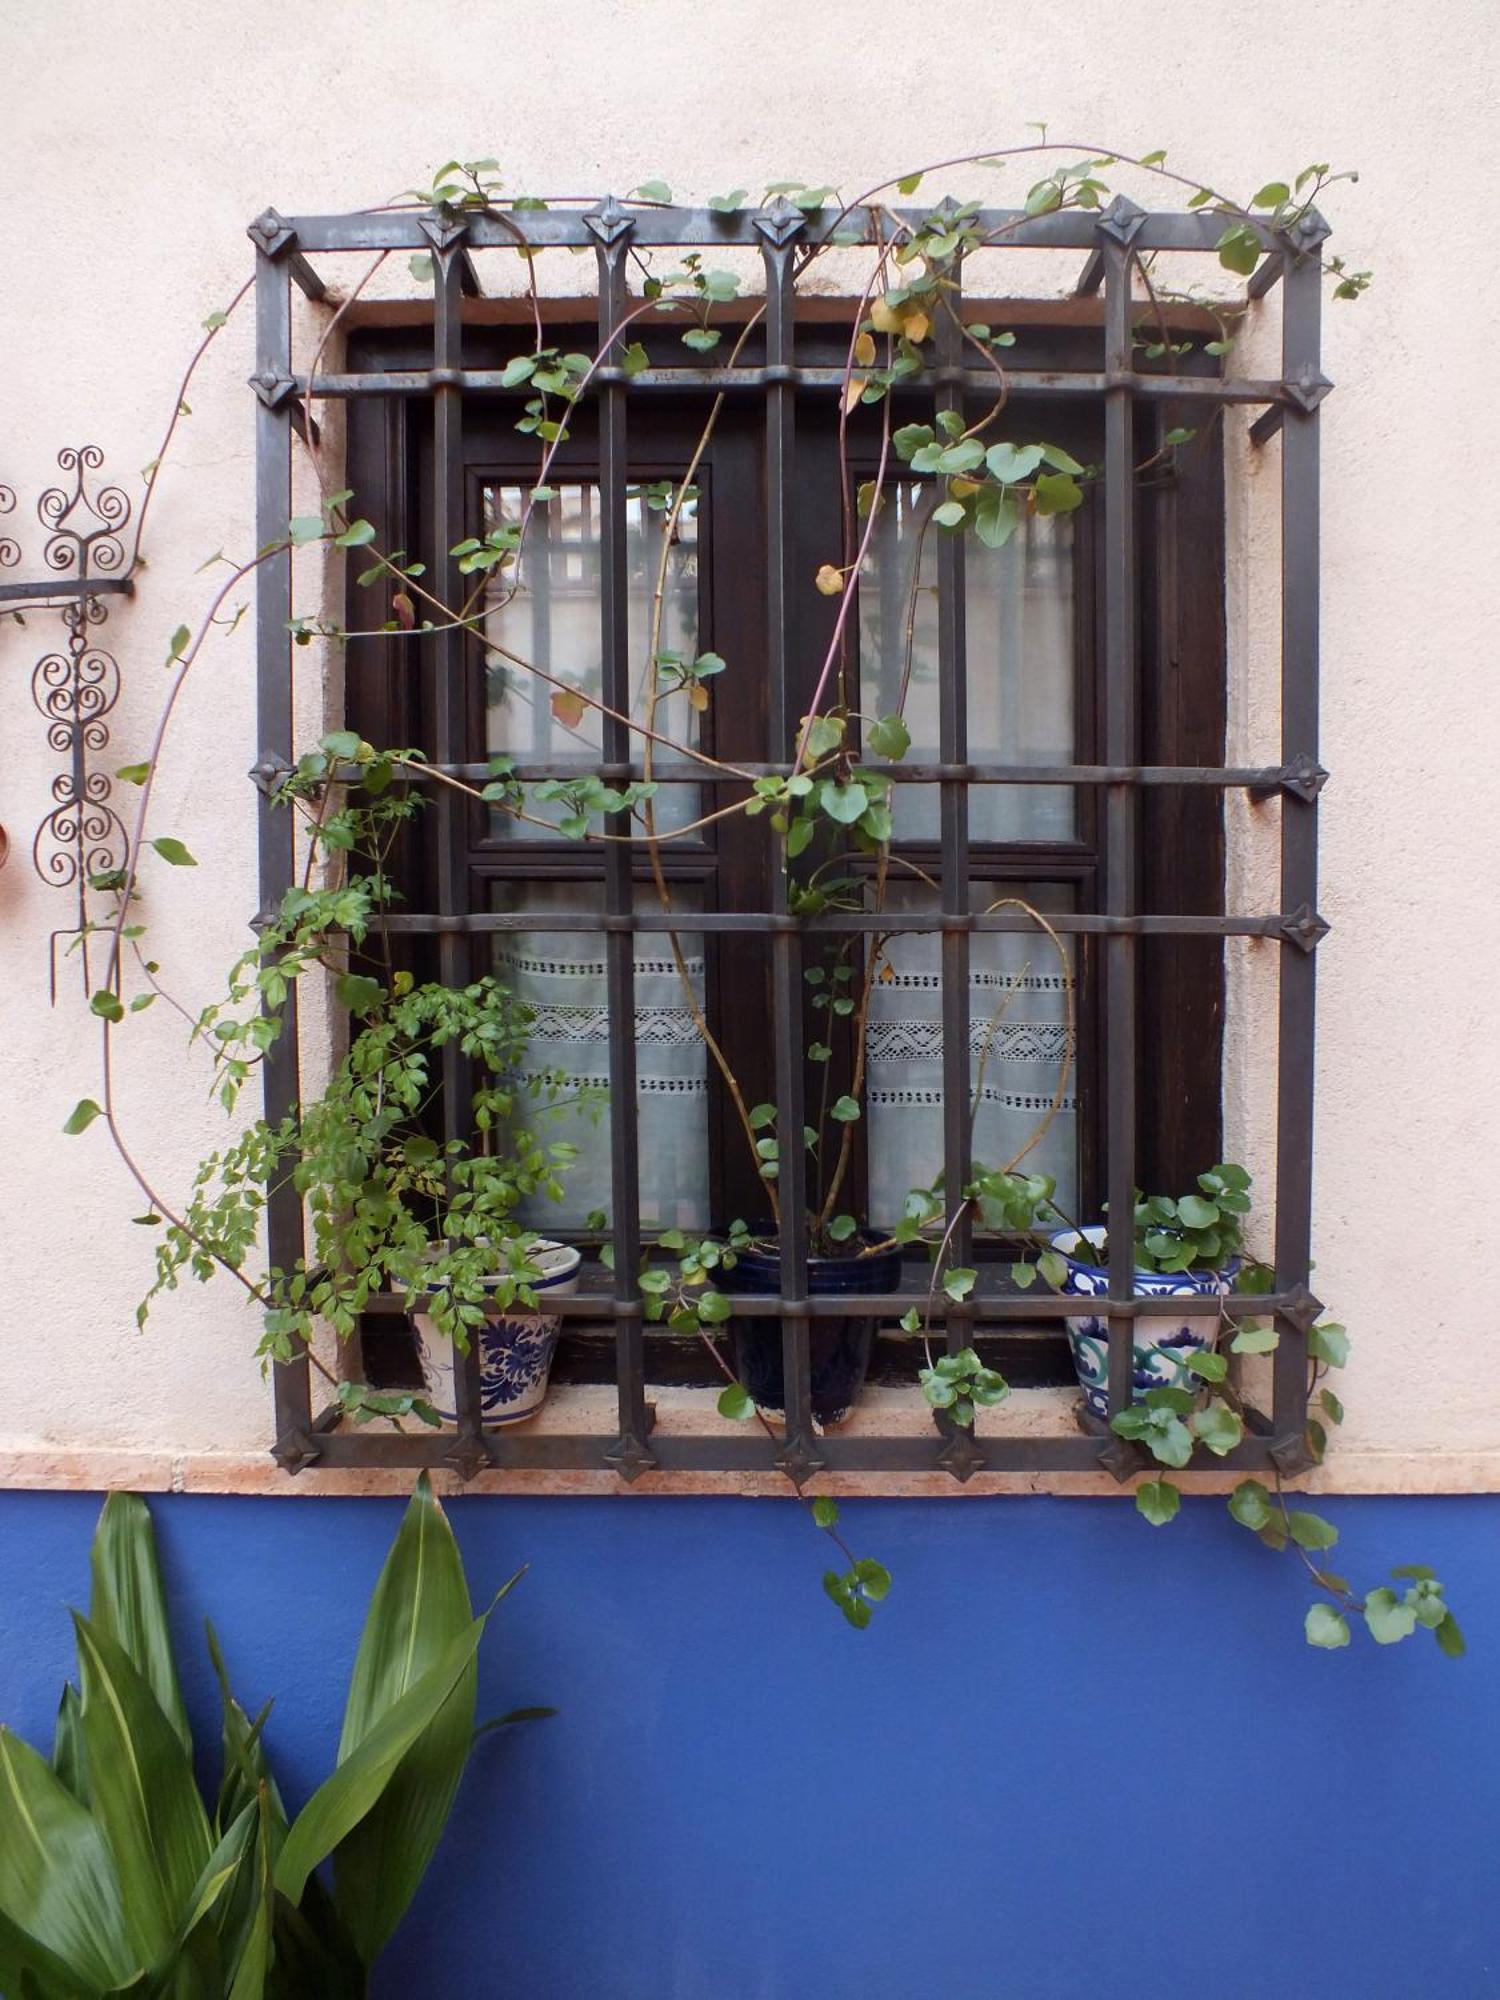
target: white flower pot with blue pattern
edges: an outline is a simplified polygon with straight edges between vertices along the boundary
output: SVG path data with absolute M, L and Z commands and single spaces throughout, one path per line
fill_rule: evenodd
M 1132 1356 L 1132 1401 L 1159 1387 L 1182 1387 L 1196 1393 L 1204 1384 L 1187 1366 L 1187 1355 L 1214 1349 L 1223 1320 L 1218 1308 L 1197 1312 L 1136 1318 Z M 1094 1316 L 1067 1319 L 1066 1326 L 1076 1372 L 1090 1416 L 1108 1420 L 1108 1319 Z M 1220 1269 L 1170 1273 L 1135 1270 L 1133 1283 L 1136 1296 L 1211 1299 L 1230 1293 L 1241 1262 L 1237 1256 Z M 1078 1233 L 1068 1229 L 1051 1237 L 1051 1247 L 1061 1254 L 1067 1267 L 1062 1292 L 1085 1297 L 1108 1297 L 1110 1275 L 1103 1265 L 1084 1261 L 1075 1253 L 1082 1247 Z M 1080 1232 L 1097 1255 L 1104 1251 L 1107 1229 L 1099 1224 Z
M 535 1416 L 545 1398 L 562 1322 L 561 1316 L 516 1309 L 494 1313 L 479 1332 L 482 1423 L 488 1428 L 516 1424 Z M 453 1344 L 426 1313 L 413 1314 L 417 1348 L 427 1398 L 443 1422 L 456 1421 L 455 1356 Z M 527 1259 L 539 1274 L 529 1285 L 538 1294 L 571 1295 L 576 1289 L 582 1253 L 570 1245 L 538 1238 Z M 502 1273 L 490 1282 L 502 1283 Z

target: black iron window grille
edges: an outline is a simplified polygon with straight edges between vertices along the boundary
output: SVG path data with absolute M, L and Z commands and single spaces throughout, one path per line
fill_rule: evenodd
M 474 896 L 468 801 L 441 786 L 433 803 L 429 909 L 404 908 L 392 927 L 432 944 L 444 982 L 467 983 L 480 946 L 517 931 L 594 936 L 606 969 L 610 1102 L 637 1104 L 636 939 L 673 932 L 752 941 L 770 955 L 774 1094 L 782 1132 L 803 1129 L 802 994 L 808 938 L 879 930 L 939 940 L 944 1186 L 961 1190 L 968 1180 L 973 939 L 1031 927 L 1024 913 L 975 910 L 970 824 L 976 787 L 1070 788 L 1096 826 L 1095 908 L 1075 895 L 1049 919 L 1096 968 L 1099 1056 L 1097 1192 L 1117 1215 L 1131 1210 L 1143 1146 L 1137 1039 L 1142 954 L 1152 940 L 1266 938 L 1278 944 L 1273 1291 L 1224 1303 L 1277 1320 L 1272 1402 L 1218 1469 L 1297 1468 L 1306 1461 L 1307 1333 L 1319 1309 L 1309 1287 L 1315 948 L 1327 928 L 1317 912 L 1318 701 L 1318 407 L 1329 386 L 1319 369 L 1321 224 L 1307 216 L 1290 237 L 1267 232 L 1252 294 L 1281 284 L 1282 366 L 1275 380 L 1155 371 L 1139 358 L 1132 267 L 1145 252 L 1213 253 L 1221 224 L 1204 213 L 1144 213 L 1121 197 L 1104 214 L 983 212 L 977 227 L 1000 246 L 1084 252 L 1078 295 L 1103 294 L 1092 365 L 1008 367 L 1008 394 L 1088 409 L 1102 428 L 1102 468 L 1091 531 L 1099 538 L 1098 711 L 1090 761 L 975 762 L 967 739 L 964 543 L 945 536 L 936 556 L 937 758 L 891 768 L 894 781 L 937 788 L 937 906 L 799 917 L 776 870 L 763 908 L 654 909 L 641 901 L 628 848 L 605 849 L 598 908 L 537 909 Z M 645 1363 L 637 1120 L 610 1119 L 612 1270 L 556 1304 L 566 1318 L 611 1324 L 619 1414 L 613 1436 L 486 1429 L 477 1350 L 456 1367 L 457 1430 L 414 1434 L 340 1428 L 336 1409 L 316 1410 L 306 1359 L 275 1368 L 276 1456 L 285 1467 L 449 1464 L 468 1477 L 483 1468 L 783 1472 L 1056 1472 L 1137 1469 L 1135 1451 L 1109 1435 L 958 1432 L 939 1415 L 932 1431 L 900 1436 L 820 1433 L 809 1400 L 809 1326 L 823 1314 L 893 1318 L 930 1300 L 923 1285 L 893 1295 L 810 1297 L 802 1159 L 789 1147 L 781 1165 L 780 1296 L 734 1300 L 734 1310 L 781 1319 L 787 1408 L 779 1442 L 750 1431 L 654 1434 Z M 316 398 L 420 405 L 429 416 L 423 452 L 399 476 L 420 479 L 438 590 L 463 596 L 451 549 L 473 526 L 465 425 L 518 393 L 502 368 L 473 361 L 474 252 L 516 247 L 514 217 L 408 211 L 284 219 L 270 210 L 250 228 L 257 252 L 257 516 L 262 547 L 283 538 L 290 509 L 293 433 Z M 796 308 L 795 260 L 825 240 L 834 220 L 778 202 L 763 210 L 624 209 L 611 200 L 592 210 L 527 213 L 524 232 L 535 247 L 591 250 L 598 261 L 598 339 L 609 342 L 625 317 L 630 253 L 661 246 L 756 250 L 765 266 L 764 335 L 748 365 L 600 366 L 588 390 L 597 425 L 595 550 L 605 704 L 631 712 L 626 516 L 653 400 L 722 391 L 755 414 L 763 488 L 764 770 L 787 772 L 800 719 L 788 636 L 804 558 L 794 528 L 800 433 L 845 380 L 808 339 Z M 1141 763 L 1137 421 L 1187 403 L 1208 417 L 1232 404 L 1254 407 L 1253 443 L 1279 438 L 1281 465 L 1281 763 Z M 1142 899 L 1142 801 L 1233 793 L 1280 801 L 1280 909 L 1266 913 L 1155 909 Z M 289 285 L 323 296 L 314 257 L 387 251 L 430 254 L 434 278 L 430 366 L 295 373 Z M 257 578 L 260 901 L 272 911 L 293 879 L 293 826 L 266 782 L 293 760 L 291 555 L 262 561 Z M 465 632 L 449 628 L 420 640 L 435 765 L 472 778 L 474 654 Z M 1129 1233 L 1111 1238 L 1107 1311 L 1111 1412 L 1129 1405 L 1135 1323 L 1175 1303 L 1135 1295 Z M 1078 1307 L 1063 1297 L 1007 1294 L 982 1284 L 968 1299 L 937 1301 L 949 1352 L 969 1346 L 977 1325 L 1058 1324 Z M 975 376 L 951 328 L 915 386 L 957 408 Z M 288 1270 L 302 1253 L 303 1220 L 295 1193 L 281 1186 L 268 1206 L 270 1261 Z M 296 1034 L 275 1043 L 265 1065 L 266 1114 L 276 1121 L 296 1103 Z M 641 773 L 628 724 L 603 715 L 597 772 L 613 783 Z M 881 214 L 862 210 L 839 220 L 840 239 L 878 245 Z M 467 1130 L 462 1078 L 456 1064 L 443 1092 L 448 1135 Z M 655 773 L 710 788 L 727 780 L 709 767 Z M 970 1224 L 958 1222 L 952 1252 L 968 1261 Z

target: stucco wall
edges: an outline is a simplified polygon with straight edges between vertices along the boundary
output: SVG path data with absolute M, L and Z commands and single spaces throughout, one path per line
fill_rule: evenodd
M 0 130 L 4 131 L 1 478 L 30 506 L 62 445 L 96 441 L 126 484 L 151 455 L 199 321 L 226 303 L 251 268 L 244 223 L 267 203 L 304 211 L 362 206 L 411 184 L 450 153 L 496 153 L 513 187 L 620 190 L 663 172 L 685 198 L 792 174 L 852 188 L 926 158 L 1023 140 L 1030 118 L 1089 145 L 1168 146 L 1176 163 L 1242 189 L 1320 158 L 1362 170 L 1332 204 L 1339 249 L 1378 278 L 1366 300 L 1327 311 L 1324 508 L 1325 866 L 1316 1206 L 1317 1287 L 1353 1331 L 1344 1462 L 1389 1466 L 1391 1483 L 1495 1484 L 1500 1425 L 1487 1357 L 1493 1201 L 1481 1166 L 1500 1115 L 1500 1072 L 1487 1029 L 1500 963 L 1495 927 L 1474 920 L 1494 866 L 1500 769 L 1455 770 L 1500 724 L 1487 612 L 1496 418 L 1484 396 L 1498 288 L 1469 197 L 1441 157 L 1478 157 L 1494 125 L 1495 15 L 1477 0 L 1420 11 L 1382 0 L 1232 20 L 1184 0 L 1132 12 L 1085 0 L 1059 18 L 1018 17 L 966 0 L 925 16 L 883 0 L 854 7 L 578 3 L 544 19 L 480 0 L 285 12 L 208 0 L 192 10 L 148 0 L 112 11 L 60 0 L 0 24 Z M 55 769 L 26 682 L 52 621 L 0 632 L 1 812 L 13 849 L 0 881 L 0 1202 L 5 1286 L 0 1447 L 261 1448 L 268 1424 L 249 1317 L 224 1285 L 167 1300 L 141 1337 L 132 1310 L 148 1276 L 150 1239 L 101 1131 L 64 1139 L 61 1120 L 96 1080 L 96 1034 L 66 969 L 58 1008 L 46 1006 L 47 940 L 67 901 L 35 880 L 26 853 Z M 191 683 L 164 767 L 154 827 L 183 837 L 202 865 L 151 885 L 153 936 L 195 1005 L 213 993 L 253 910 L 252 667 L 248 621 Z M 106 627 L 127 683 L 113 721 L 112 762 L 143 756 L 171 631 L 205 603 L 204 558 L 253 546 L 249 322 L 230 329 L 193 403 L 152 513 L 138 598 Z M 179 1029 L 160 1007 L 122 1037 L 121 1094 L 130 1131 L 153 1175 L 177 1190 L 223 1124 L 198 1095 Z M 1274 466 L 1239 454 L 1231 490 L 1231 682 L 1241 739 L 1273 686 Z M 1255 1152 L 1268 1103 L 1270 1054 L 1253 976 L 1241 989 L 1229 1059 L 1230 1128 Z M 28 569 L 38 567 L 43 531 L 22 520 Z M 1399 1305 L 1402 1285 L 1441 1287 L 1431 1303 Z

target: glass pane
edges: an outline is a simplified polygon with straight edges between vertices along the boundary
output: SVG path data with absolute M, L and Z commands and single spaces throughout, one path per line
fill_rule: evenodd
M 1027 517 L 1004 547 L 991 550 L 969 535 L 965 547 L 969 757 L 978 764 L 1066 764 L 1075 761 L 1073 538 L 1071 517 Z M 881 714 L 904 712 L 912 740 L 908 761 L 939 761 L 936 541 L 943 531 L 929 524 L 942 492 L 935 481 L 900 481 L 887 484 L 860 590 L 860 652 L 864 706 Z M 1072 788 L 983 786 L 969 792 L 969 827 L 972 841 L 1065 840 L 1075 837 Z M 896 786 L 896 837 L 935 841 L 940 834 L 937 787 Z
M 504 583 L 491 582 L 486 595 L 485 636 L 493 650 L 487 655 L 487 750 L 528 762 L 576 764 L 581 773 L 596 768 L 602 753 L 600 712 L 569 700 L 568 688 L 602 699 L 599 516 L 598 487 L 591 482 L 555 486 L 555 499 L 534 509 L 516 576 Z M 661 567 L 663 511 L 651 508 L 639 487 L 626 497 L 626 551 L 632 714 L 678 744 L 697 744 L 697 716 L 681 686 L 658 701 L 653 722 L 649 715 L 652 611 Z M 681 509 L 665 572 L 659 652 L 693 658 L 698 650 L 697 500 L 689 499 Z M 690 785 L 666 785 L 654 799 L 658 827 L 682 827 L 700 817 L 699 789 Z M 484 489 L 484 531 L 520 523 L 527 487 L 506 484 Z M 548 838 L 544 830 L 496 812 L 492 831 L 518 839 Z M 565 685 L 562 693 L 517 662 L 528 662 Z M 563 816 L 555 803 L 529 808 L 550 821 Z M 641 759 L 644 739 L 633 739 L 632 755 Z
M 995 1169 L 1007 1165 L 1047 1114 L 1057 1091 L 1063 1060 L 1077 1061 L 1068 1026 L 1067 978 L 1058 951 L 1044 931 L 974 934 L 970 938 L 969 1029 L 973 1160 Z M 885 956 L 890 975 L 873 982 L 867 1052 L 871 1222 L 884 1227 L 898 1218 L 908 1189 L 933 1184 L 943 1167 L 943 1067 L 941 940 L 938 934 L 896 933 L 889 938 Z M 1044 1135 L 1020 1163 L 1024 1170 L 1054 1175 L 1061 1207 L 1075 1214 L 1078 1145 L 1076 1069 L 1070 1066 L 1065 1094 Z M 1013 894 L 1044 913 L 1073 908 L 1073 892 L 1060 884 L 971 883 L 971 908 L 978 913 Z M 933 892 L 916 883 L 887 887 L 890 911 L 935 908 Z M 1077 965 L 1071 938 L 1062 938 L 1070 966 Z
M 636 936 L 634 1035 L 637 1065 L 640 1210 L 643 1227 L 708 1227 L 707 1058 L 665 933 Z M 524 1068 L 530 1073 L 559 1072 L 605 1093 L 609 1084 L 608 1011 L 604 941 L 599 933 L 515 931 L 495 935 L 494 973 L 535 1012 Z M 581 1112 L 548 1123 L 548 1136 L 567 1140 L 579 1148 L 561 1205 L 539 1196 L 522 1206 L 521 1220 L 536 1228 L 580 1228 L 591 1211 L 611 1212 L 610 1106 L 598 1118 Z M 602 911 L 599 885 L 538 881 L 496 883 L 490 905 L 497 910 Z M 697 1007 L 706 1003 L 702 936 L 683 931 L 677 937 Z M 641 911 L 659 909 L 654 890 L 644 886 L 636 898 Z M 690 922 L 696 899 L 692 891 L 673 891 Z

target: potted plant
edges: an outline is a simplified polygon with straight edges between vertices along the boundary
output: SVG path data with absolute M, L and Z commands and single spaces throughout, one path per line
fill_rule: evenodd
M 337 732 L 301 760 L 277 796 L 307 818 L 312 845 L 305 882 L 287 893 L 279 916 L 232 971 L 227 1002 L 205 1009 L 196 1030 L 215 1044 L 220 1098 L 228 1110 L 281 1027 L 288 997 L 300 979 L 327 972 L 353 1033 L 319 1092 L 274 1124 L 262 1118 L 200 1164 L 184 1214 L 169 1221 L 158 1249 L 156 1281 L 140 1313 L 186 1269 L 201 1280 L 231 1269 L 267 1310 L 261 1354 L 287 1360 L 324 1324 L 347 1342 L 376 1294 L 399 1292 L 416 1319 L 427 1397 L 378 1393 L 361 1383 L 337 1383 L 346 1414 L 453 1420 L 454 1355 L 480 1339 L 483 1409 L 491 1422 L 513 1422 L 536 1413 L 545 1393 L 560 1321 L 539 1311 L 540 1294 L 574 1288 L 581 1254 L 517 1223 L 520 1204 L 539 1195 L 558 1199 L 576 1148 L 532 1129 L 599 1096 L 557 1075 L 523 1069 L 533 1012 L 490 975 L 455 990 L 394 967 L 380 918 L 391 897 L 383 862 L 392 831 L 419 806 L 409 787 L 394 782 L 408 757 L 376 754 L 347 732 Z M 311 1239 L 294 1270 L 244 1274 L 270 1194 L 289 1181 L 302 1201 Z M 439 1140 L 427 1127 L 450 1044 L 472 1067 L 471 1136 Z M 325 886 L 311 887 L 313 855 L 336 863 Z

